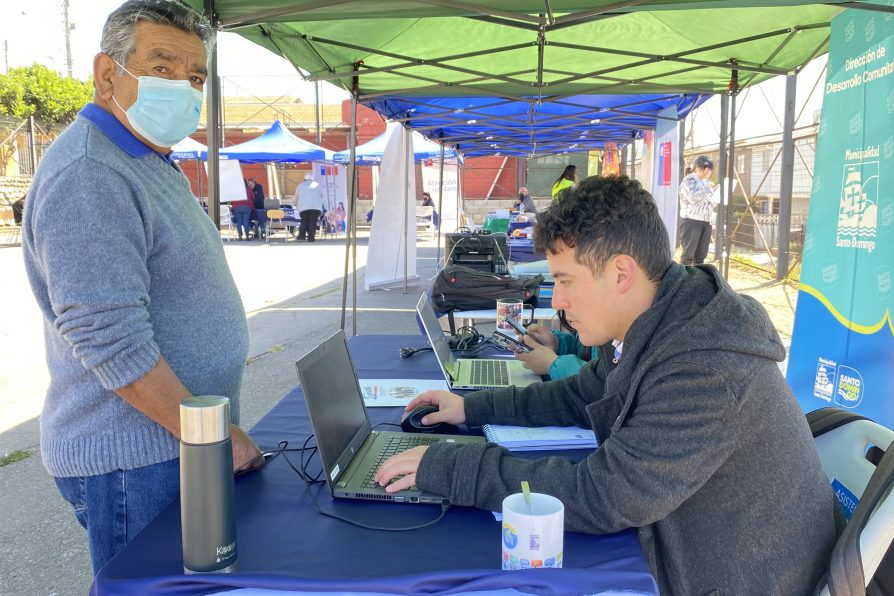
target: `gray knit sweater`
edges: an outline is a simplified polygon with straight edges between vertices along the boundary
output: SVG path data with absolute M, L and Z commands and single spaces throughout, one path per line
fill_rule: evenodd
M 38 169 L 27 201 L 23 225 L 23 252 L 32 290 L 44 316 L 46 354 L 51 380 L 41 418 L 41 450 L 48 472 L 58 477 L 94 475 L 146 466 L 178 457 L 178 443 L 171 434 L 117 396 L 113 390 L 130 384 L 144 376 L 163 357 L 191 393 L 225 395 L 232 400 L 234 423 L 238 418 L 238 397 L 248 346 L 248 331 L 242 303 L 227 265 L 217 231 L 190 191 L 188 181 L 175 165 L 137 140 L 109 113 L 90 103 L 73 123 L 49 148 Z
M 828 562 L 841 514 L 819 460 L 806 420 L 777 366 L 785 352 L 763 308 L 754 299 L 734 293 L 712 267 L 688 268 L 674 263 L 665 275 L 653 306 L 636 320 L 625 337 L 623 355 L 615 368 L 609 354 L 582 368 L 577 376 L 523 388 L 476 392 L 465 399 L 466 422 L 476 426 L 488 422 L 529 425 L 576 425 L 594 428 L 601 445 L 580 463 L 557 457 L 532 461 L 518 459 L 496 445 L 435 445 L 425 453 L 417 475 L 417 487 L 450 497 L 451 503 L 497 510 L 506 494 L 517 492 L 521 480 L 529 480 L 532 490 L 556 495 L 565 505 L 565 529 L 598 534 L 638 527 L 639 540 L 662 594 L 798 595 L 811 593 Z

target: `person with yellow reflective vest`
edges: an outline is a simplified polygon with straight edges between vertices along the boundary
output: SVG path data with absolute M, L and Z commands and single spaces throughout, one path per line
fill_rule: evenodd
M 576 185 L 576 166 L 572 164 L 565 167 L 562 173 L 552 187 L 551 194 L 553 200 L 557 199 L 562 191 L 569 188 L 574 188 Z

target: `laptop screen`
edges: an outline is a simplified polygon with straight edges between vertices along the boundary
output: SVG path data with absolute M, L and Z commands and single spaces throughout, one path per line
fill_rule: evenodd
M 339 331 L 298 361 L 296 365 L 323 464 L 331 483 L 346 468 L 356 450 L 369 434 L 371 430 L 362 397 L 347 346 L 344 331 Z
M 452 378 L 454 378 L 455 365 L 455 359 L 438 321 L 430 301 L 426 294 L 422 294 L 417 304 L 417 312 L 431 344 L 434 352 L 439 363 L 446 373 Z

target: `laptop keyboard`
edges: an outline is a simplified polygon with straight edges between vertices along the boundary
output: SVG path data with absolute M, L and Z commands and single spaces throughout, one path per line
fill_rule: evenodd
M 424 436 L 410 435 L 405 436 L 399 435 L 395 435 L 390 437 L 380 452 L 363 482 L 361 487 L 369 489 L 378 487 L 374 477 L 376 472 L 384 460 L 396 454 L 413 448 L 419 446 L 429 445 L 438 442 L 438 438 Z M 390 484 L 403 476 L 397 476 L 388 483 Z M 414 485 L 410 490 L 416 490 Z
M 509 373 L 507 363 L 499 360 L 470 360 L 472 368 L 470 378 L 470 384 L 475 385 L 509 386 Z

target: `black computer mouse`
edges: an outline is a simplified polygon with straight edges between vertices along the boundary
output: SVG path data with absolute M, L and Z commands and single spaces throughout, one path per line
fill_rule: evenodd
M 401 423 L 401 427 L 405 432 L 420 433 L 454 434 L 459 431 L 458 426 L 444 422 L 428 425 L 422 424 L 422 419 L 429 414 L 439 411 L 436 406 L 428 405 L 422 405 L 415 408 L 405 415 Z

